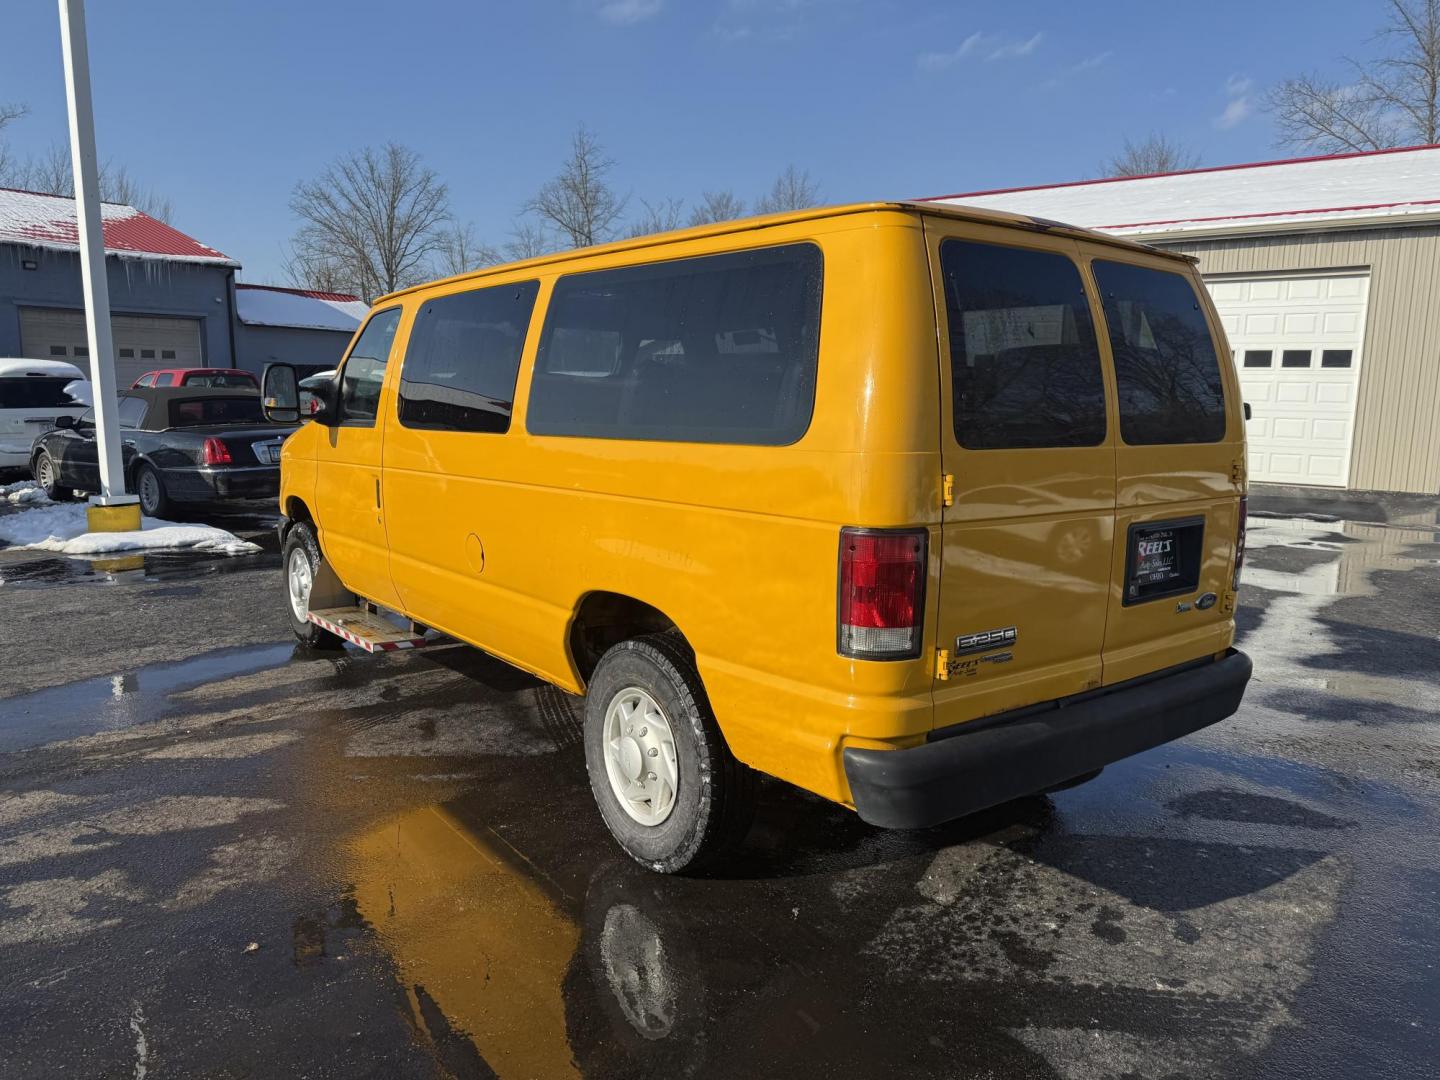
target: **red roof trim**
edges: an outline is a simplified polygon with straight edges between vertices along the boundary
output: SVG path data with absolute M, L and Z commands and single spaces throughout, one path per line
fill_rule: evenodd
M 1190 218 L 1161 220 L 1122 224 L 1091 226 L 1098 229 L 1127 229 L 1171 225 L 1307 215 L 1311 214 L 1338 213 L 1388 209 L 1405 206 L 1423 206 L 1440 205 L 1440 199 L 1400 201 L 1399 202 L 1294 210 L 1284 210 Z
M 240 289 L 246 289 L 276 292 L 335 302 L 360 302 L 360 297 L 352 294 L 267 285 L 244 283 L 237 282 L 235 288 Z
M 934 201 L 1076 187 L 1178 176 L 1330 161 L 1427 150 L 1440 150 L 1440 143 L 1419 145 L 1378 150 L 1271 160 L 1121 177 L 1106 177 L 1093 179 L 965 192 L 947 195 L 924 197 L 913 201 Z

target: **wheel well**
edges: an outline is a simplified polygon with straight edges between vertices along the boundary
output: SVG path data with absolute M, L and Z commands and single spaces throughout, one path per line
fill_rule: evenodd
M 570 627 L 569 644 L 572 658 L 583 680 L 588 682 L 600 658 L 608 648 L 622 641 L 647 634 L 679 631 L 675 623 L 659 609 L 627 595 L 611 592 L 598 591 L 587 594 L 582 600 Z
M 292 495 L 285 503 L 285 516 L 293 522 L 300 521 L 313 524 L 314 520 L 307 506 L 301 498 Z

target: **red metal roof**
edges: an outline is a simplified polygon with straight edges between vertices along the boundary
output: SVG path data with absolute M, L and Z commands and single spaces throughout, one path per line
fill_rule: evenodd
M 106 253 L 180 261 L 213 263 L 230 266 L 240 265 L 221 252 L 128 205 L 104 202 L 100 208 Z M 0 187 L 0 243 L 15 243 L 41 247 L 78 250 L 78 231 L 74 198 Z
M 236 283 L 236 288 L 260 290 L 283 293 L 327 301 L 344 303 L 360 301 L 360 297 L 353 294 L 267 285 L 244 283 Z

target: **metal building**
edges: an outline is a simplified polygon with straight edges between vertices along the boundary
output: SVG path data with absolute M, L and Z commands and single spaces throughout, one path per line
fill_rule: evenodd
M 1425 493 L 1440 493 L 1440 146 L 1227 166 L 1168 174 L 958 194 L 937 199 L 1064 221 L 1196 256 L 1213 296 L 1234 352 L 1243 390 L 1254 414 L 1248 425 L 1250 475 L 1253 481 Z

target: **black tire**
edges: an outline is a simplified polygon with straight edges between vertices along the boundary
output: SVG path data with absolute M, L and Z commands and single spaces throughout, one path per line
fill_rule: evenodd
M 324 562 L 314 531 L 308 524 L 299 521 L 288 530 L 282 550 L 282 581 L 286 610 L 294 634 L 301 644 L 313 649 L 339 650 L 346 643 L 338 636 L 305 619 L 298 617 L 291 599 L 290 582 L 292 559 L 304 559 L 308 566 L 312 584 Z
M 134 470 L 133 485 L 138 498 L 142 515 L 153 518 L 163 518 L 171 511 L 172 503 L 165 490 L 163 480 L 157 470 L 147 463 L 142 463 Z
M 46 450 L 40 450 L 32 461 L 31 473 L 37 484 L 51 501 L 67 501 L 73 499 L 74 495 L 73 489 L 60 486 L 58 482 L 59 475 L 58 468 Z
M 699 867 L 738 845 L 753 821 L 757 795 L 756 774 L 732 755 L 716 723 L 690 650 L 676 634 L 658 634 L 624 641 L 607 650 L 597 666 L 587 692 L 584 735 L 587 767 L 593 794 L 609 831 L 624 850 L 641 865 L 660 873 L 675 873 Z M 645 825 L 631 817 L 612 788 L 606 766 L 603 729 L 609 705 L 617 695 L 633 686 L 647 692 L 664 713 L 674 738 L 678 779 L 673 806 L 666 818 L 657 825 Z

